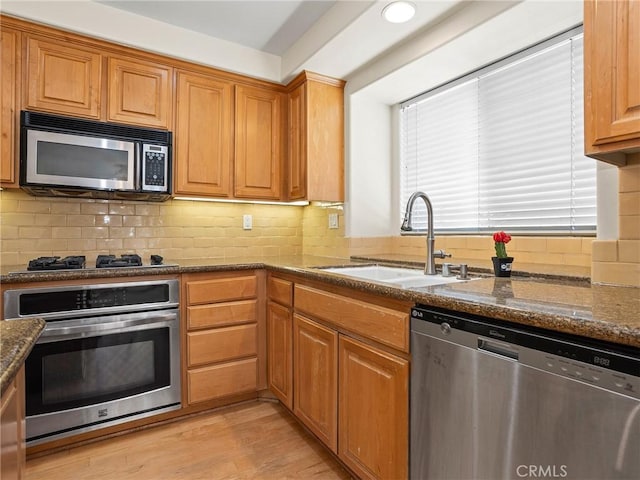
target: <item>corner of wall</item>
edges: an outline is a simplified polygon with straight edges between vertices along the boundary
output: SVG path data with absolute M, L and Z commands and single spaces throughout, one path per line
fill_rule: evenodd
M 592 259 L 592 282 L 627 286 L 640 287 L 640 152 L 629 156 L 626 165 L 618 169 L 618 233 L 617 238 L 609 239 L 599 239 L 593 242 Z

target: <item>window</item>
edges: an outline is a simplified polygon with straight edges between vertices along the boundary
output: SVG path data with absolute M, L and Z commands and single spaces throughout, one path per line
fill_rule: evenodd
M 515 232 L 578 234 L 594 233 L 596 226 L 596 161 L 584 156 L 583 135 L 583 63 L 582 28 L 575 29 L 401 104 L 401 209 L 403 214 L 409 195 L 418 190 L 427 193 L 433 205 L 435 230 L 441 233 L 483 233 L 502 229 Z M 426 211 L 421 202 L 416 202 L 413 228 L 426 228 Z

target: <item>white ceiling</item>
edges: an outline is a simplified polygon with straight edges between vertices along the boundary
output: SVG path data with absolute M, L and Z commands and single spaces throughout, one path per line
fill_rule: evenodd
M 240 44 L 261 51 L 281 56 L 323 15 L 333 6 L 336 0 L 288 0 L 284 1 L 252 0 L 167 1 L 141 0 L 93 0 L 99 3 L 207 35 Z
M 350 74 L 431 23 L 458 4 L 461 0 L 413 0 L 417 7 L 416 16 L 406 24 L 391 24 L 383 20 L 381 15 L 382 9 L 393 0 L 191 0 L 184 1 L 165 0 L 92 0 L 93 2 L 188 30 L 278 56 L 281 60 L 281 81 L 288 81 L 303 68 L 339 78 L 347 78 Z
M 431 29 L 448 16 L 473 2 L 461 0 L 413 0 L 417 8 L 415 17 L 405 24 L 390 24 L 381 17 L 382 9 L 393 0 L 83 0 L 0 0 L 0 11 L 12 15 L 140 48 L 264 79 L 286 83 L 304 69 L 347 80 L 360 69 L 368 67 L 392 49 L 402 48 L 406 41 Z

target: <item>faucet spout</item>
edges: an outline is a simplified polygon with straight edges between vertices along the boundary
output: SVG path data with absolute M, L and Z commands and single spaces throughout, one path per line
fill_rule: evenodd
M 411 195 L 408 201 L 403 222 L 400 228 L 403 231 L 412 231 L 412 212 L 415 201 L 419 198 L 423 200 L 426 206 L 428 218 L 428 230 L 426 242 L 427 250 L 427 256 L 425 264 L 425 275 L 436 275 L 434 248 L 435 240 L 433 229 L 433 211 L 431 202 L 428 197 L 424 192 L 418 191 Z

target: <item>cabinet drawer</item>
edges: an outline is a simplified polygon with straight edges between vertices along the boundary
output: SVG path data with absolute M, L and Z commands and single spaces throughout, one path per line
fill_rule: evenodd
M 256 324 L 252 324 L 195 332 L 191 332 L 187 334 L 187 341 L 188 363 L 189 367 L 254 355 L 257 353 L 257 328 Z
M 257 386 L 256 374 L 257 370 L 257 359 L 252 358 L 188 371 L 188 400 L 189 404 L 200 402 L 223 397 L 230 395 L 255 391 Z
M 269 278 L 268 285 L 268 294 L 270 299 L 276 302 L 286 306 L 292 306 L 293 286 L 292 282 L 286 280 L 275 278 Z
M 192 305 L 237 300 L 256 297 L 257 288 L 257 281 L 255 275 L 247 276 L 215 279 L 199 281 L 189 281 L 187 284 L 187 299 L 188 305 Z
M 300 285 L 295 285 L 295 309 L 305 313 L 313 317 L 330 322 L 337 326 L 407 352 L 409 339 L 409 314 L 358 300 Z
M 257 300 L 247 300 L 245 301 L 229 302 L 216 304 L 192 306 L 187 307 L 187 326 L 189 330 L 194 329 L 225 326 L 243 323 L 255 322 L 257 317 Z

